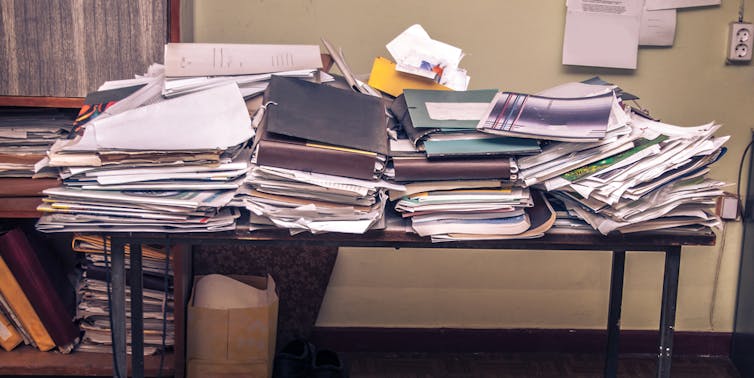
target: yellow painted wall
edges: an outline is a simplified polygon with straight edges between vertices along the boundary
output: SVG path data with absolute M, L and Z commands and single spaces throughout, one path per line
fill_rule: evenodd
M 420 23 L 433 38 L 462 48 L 467 54 L 460 65 L 471 74 L 471 89 L 492 88 L 532 93 L 568 81 L 580 81 L 596 74 L 641 97 L 639 103 L 665 122 L 688 126 L 714 121 L 724 124 L 720 135 L 731 135 L 728 154 L 714 166 L 712 176 L 735 184 L 739 161 L 754 126 L 754 67 L 724 65 L 727 24 L 737 18 L 739 1 L 724 0 L 721 6 L 679 11 L 675 45 L 671 48 L 641 48 L 637 70 L 624 70 L 562 66 L 561 55 L 565 10 L 564 0 L 507 0 L 437 1 L 377 0 L 194 0 L 192 18 L 184 19 L 184 40 L 200 42 L 318 44 L 322 36 L 341 48 L 355 73 L 368 73 L 374 56 L 389 56 L 384 45 L 411 24 Z M 606 320 L 610 254 L 597 252 L 491 251 L 440 249 L 376 249 L 342 248 L 317 324 L 322 326 L 517 328 L 604 328 Z M 678 330 L 732 331 L 741 237 L 741 223 L 728 223 L 715 248 L 689 247 L 683 251 L 676 325 Z M 658 327 L 663 255 L 637 252 L 627 256 L 622 325 L 624 329 L 654 329 Z M 754 21 L 754 9 L 749 7 L 745 19 Z M 715 278 L 720 257 L 719 279 Z

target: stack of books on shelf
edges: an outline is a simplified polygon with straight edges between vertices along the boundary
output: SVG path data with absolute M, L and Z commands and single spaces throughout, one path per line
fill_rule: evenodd
M 73 250 L 84 254 L 83 274 L 77 290 L 78 298 L 76 317 L 83 332 L 82 340 L 76 350 L 89 352 L 110 353 L 112 346 L 112 339 L 108 290 L 109 280 L 109 263 L 108 257 L 110 246 L 109 238 L 86 235 L 76 235 L 73 240 Z M 143 287 L 144 355 L 150 355 L 172 348 L 175 339 L 173 287 L 173 272 L 170 260 L 163 249 L 143 245 L 142 252 Z M 126 245 L 126 269 L 130 271 L 129 247 Z M 130 304 L 130 284 L 126 289 L 127 304 Z M 127 352 L 131 353 L 130 336 L 127 340 Z M 128 312 L 126 322 L 130 327 L 130 317 Z
M 80 332 L 73 319 L 43 266 L 34 248 L 24 232 L 18 227 L 0 235 L 0 346 L 9 351 L 22 343 L 33 346 L 41 351 L 49 351 L 55 349 L 63 353 L 71 352 L 79 340 Z
M 35 217 L 39 214 L 33 210 L 42 196 L 42 190 L 60 185 L 56 169 L 47 169 L 35 170 L 35 165 L 44 158 L 46 152 L 56 139 L 65 137 L 75 116 L 75 112 L 63 109 L 47 108 L 24 108 L 2 107 L 0 111 L 0 207 L 7 217 Z

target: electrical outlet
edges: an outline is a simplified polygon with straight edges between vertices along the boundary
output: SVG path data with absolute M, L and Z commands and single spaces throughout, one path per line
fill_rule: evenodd
M 749 63 L 752 59 L 754 36 L 754 27 L 752 23 L 744 22 L 730 22 L 729 35 L 727 61 L 729 63 L 734 63 L 738 64 L 745 63 Z

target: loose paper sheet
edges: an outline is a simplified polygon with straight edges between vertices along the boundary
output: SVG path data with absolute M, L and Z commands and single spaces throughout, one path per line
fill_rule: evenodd
M 642 14 L 639 38 L 639 44 L 646 46 L 672 46 L 674 41 L 676 25 L 676 9 L 667 9 L 665 10 L 645 10 Z
M 593 66 L 617 68 L 635 69 L 637 65 L 640 23 L 644 0 L 615 0 L 607 2 L 600 0 L 567 0 L 566 23 L 564 36 L 562 64 L 570 65 Z
M 705 6 L 720 5 L 722 0 L 646 0 L 646 9 L 650 10 L 671 9 L 693 7 Z

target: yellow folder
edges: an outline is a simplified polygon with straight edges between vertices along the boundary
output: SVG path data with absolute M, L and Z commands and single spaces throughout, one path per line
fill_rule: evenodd
M 383 57 L 377 57 L 374 62 L 368 82 L 368 85 L 383 92 L 396 97 L 403 93 L 403 89 L 420 89 L 443 90 L 452 90 L 429 79 L 397 71 L 395 63 Z
M 23 291 L 2 257 L 0 257 L 0 292 L 8 303 L 12 310 L 39 350 L 46 351 L 53 349 L 55 344 Z
M 0 346 L 7 351 L 11 351 L 12 350 L 23 341 L 23 337 L 21 335 L 18 331 L 4 315 L 0 311 Z

